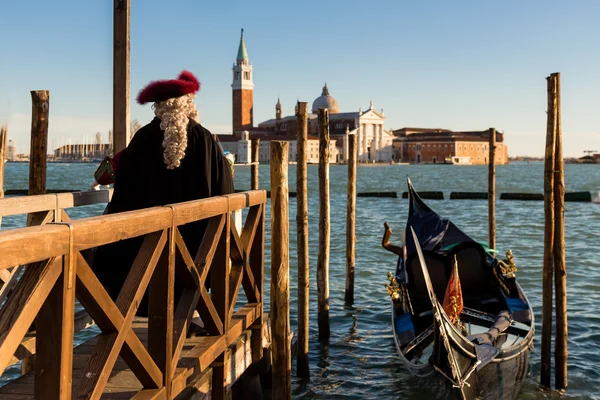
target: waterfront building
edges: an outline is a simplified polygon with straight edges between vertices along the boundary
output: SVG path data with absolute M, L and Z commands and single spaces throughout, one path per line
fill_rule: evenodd
M 69 144 L 61 146 L 53 151 L 53 158 L 56 160 L 71 160 L 75 161 L 94 160 L 101 160 L 112 154 L 112 148 L 111 144 L 107 143 L 105 144 Z
M 9 145 L 8 143 L 7 149 L 6 160 L 11 161 L 15 161 L 16 159 L 16 147 L 11 139 L 10 141 L 9 139 Z
M 393 142 L 393 160 L 417 164 L 426 163 L 442 163 L 447 162 L 457 164 L 488 164 L 489 152 L 489 131 L 466 131 L 456 132 L 445 129 L 402 128 L 394 131 L 395 138 Z M 504 133 L 496 131 L 496 139 L 495 164 L 500 165 L 508 163 L 508 150 L 504 140 Z
M 275 108 L 275 118 L 264 121 L 255 126 L 253 122 L 253 72 L 242 31 L 236 61 L 233 67 L 232 98 L 232 135 L 217 135 L 223 149 L 235 154 L 237 163 L 250 163 L 250 155 L 251 139 L 261 138 L 260 153 L 261 162 L 268 162 L 269 156 L 268 148 L 270 140 L 289 141 L 289 161 L 296 161 L 296 142 L 298 131 L 296 115 L 284 116 L 282 103 L 278 98 Z M 338 102 L 330 93 L 326 83 L 321 94 L 312 102 L 312 111 L 308 116 L 308 133 L 307 156 L 309 163 L 318 163 L 318 108 L 328 108 L 330 116 L 330 162 L 345 162 L 348 158 L 347 134 L 358 134 L 358 162 L 388 162 L 392 160 L 394 135 L 391 130 L 385 130 L 385 117 L 383 111 L 375 111 L 372 100 L 367 111 L 360 110 L 353 112 L 340 112 Z

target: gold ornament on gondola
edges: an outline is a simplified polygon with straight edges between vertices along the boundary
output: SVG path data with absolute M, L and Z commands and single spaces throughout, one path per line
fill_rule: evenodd
M 390 282 L 390 284 L 386 284 L 386 289 L 392 300 L 392 301 L 397 302 L 402 300 L 401 290 L 392 272 L 388 272 L 388 279 Z
M 506 261 L 502 260 L 498 260 L 498 265 L 503 276 L 510 279 L 515 278 L 515 274 L 518 270 L 515 264 L 513 255 L 510 249 L 506 253 Z

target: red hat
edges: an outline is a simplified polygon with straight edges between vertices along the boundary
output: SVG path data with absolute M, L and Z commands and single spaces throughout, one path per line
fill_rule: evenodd
M 165 80 L 155 81 L 150 83 L 140 91 L 137 97 L 137 102 L 140 104 L 144 104 L 150 102 L 158 102 L 197 92 L 200 88 L 200 83 L 196 77 L 191 72 L 184 70 L 179 75 L 177 79 L 171 80 Z

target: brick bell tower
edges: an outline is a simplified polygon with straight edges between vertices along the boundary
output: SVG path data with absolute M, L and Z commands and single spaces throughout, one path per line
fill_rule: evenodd
M 233 73 L 232 94 L 232 123 L 233 133 L 242 130 L 253 128 L 253 91 L 254 85 L 252 79 L 252 66 L 249 61 L 248 55 L 244 40 L 242 28 L 241 35 L 236 61 L 232 69 Z

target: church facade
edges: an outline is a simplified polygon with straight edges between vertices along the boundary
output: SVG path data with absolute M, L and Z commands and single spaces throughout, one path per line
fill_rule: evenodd
M 275 118 L 264 121 L 254 127 L 253 82 L 253 73 L 242 31 L 236 61 L 233 66 L 232 99 L 232 135 L 219 135 L 218 139 L 224 149 L 236 155 L 236 163 L 250 163 L 251 140 L 260 138 L 260 162 L 268 162 L 270 140 L 289 141 L 289 161 L 296 161 L 296 146 L 298 127 L 296 115 L 284 116 L 282 103 L 278 100 L 275 106 Z M 307 155 L 308 163 L 318 163 L 318 109 L 328 108 L 330 116 L 330 162 L 345 162 L 348 158 L 348 135 L 357 135 L 358 160 L 365 163 L 380 162 L 388 162 L 393 160 L 393 131 L 385 129 L 385 118 L 383 110 L 375 111 L 372 100 L 368 109 L 351 112 L 340 112 L 337 100 L 330 94 L 326 83 L 319 97 L 312 102 L 312 111 L 308 116 L 308 132 Z

